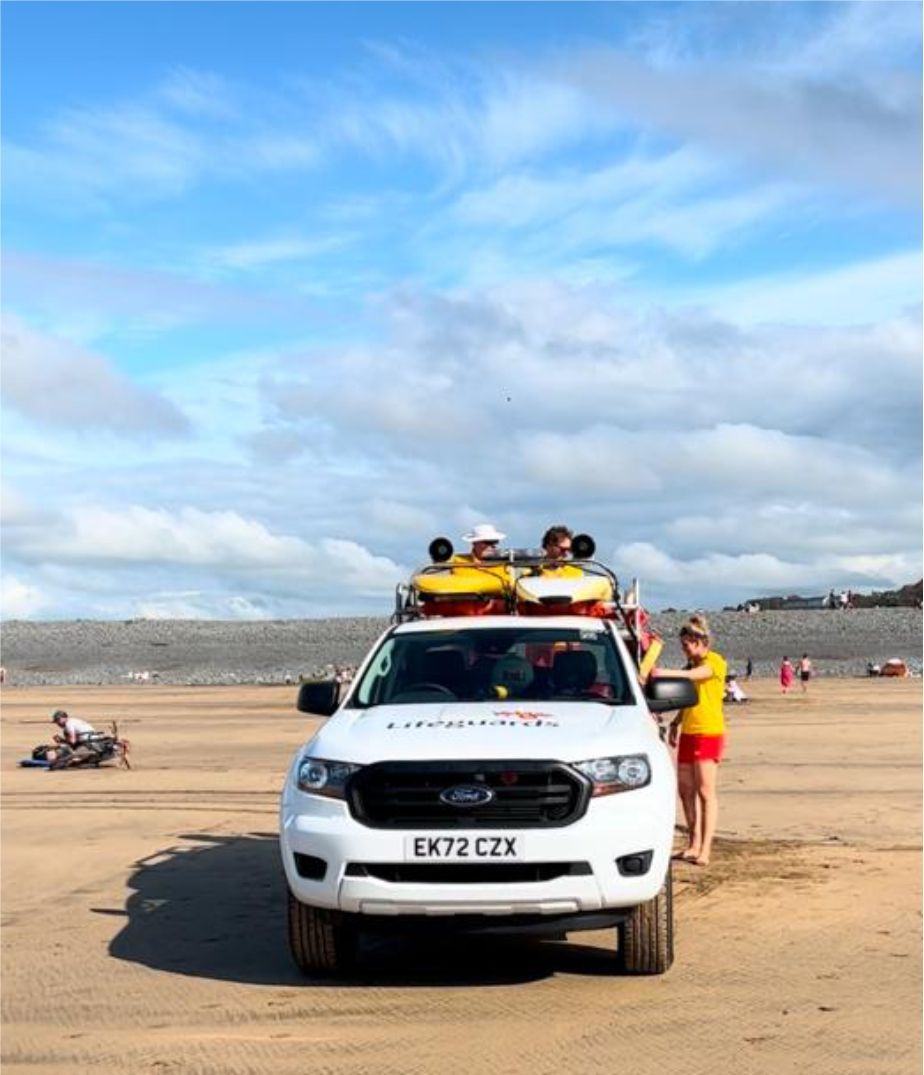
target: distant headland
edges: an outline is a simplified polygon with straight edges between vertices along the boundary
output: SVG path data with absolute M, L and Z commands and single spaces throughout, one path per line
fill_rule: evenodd
M 900 607 L 921 608 L 924 595 L 924 579 L 893 590 L 876 591 L 866 594 L 853 591 L 831 591 L 826 594 L 808 597 L 796 594 L 763 596 L 750 598 L 739 607 L 758 607 L 762 610 L 797 610 L 819 608 L 896 608 Z

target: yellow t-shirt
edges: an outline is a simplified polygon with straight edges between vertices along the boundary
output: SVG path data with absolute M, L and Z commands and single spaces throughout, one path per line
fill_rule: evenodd
M 711 650 L 706 653 L 703 663 L 712 670 L 712 676 L 707 680 L 696 682 L 698 701 L 696 705 L 681 712 L 682 719 L 681 730 L 682 734 L 719 735 L 724 734 L 723 703 L 727 663 L 721 655 Z
M 470 554 L 454 554 L 446 565 L 457 570 L 461 569 L 462 574 L 482 575 L 487 574 L 494 575 L 505 580 L 509 580 L 509 563 L 504 560 L 495 560 L 489 561 L 477 560 Z
M 572 564 L 564 563 L 557 566 L 550 566 L 555 562 L 546 562 L 541 571 L 541 577 L 546 578 L 576 578 L 581 577 L 585 574 L 582 569 Z

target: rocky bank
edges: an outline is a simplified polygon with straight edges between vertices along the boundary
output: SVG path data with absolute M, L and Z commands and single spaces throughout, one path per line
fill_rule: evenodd
M 13 620 L 2 625 L 2 659 L 8 685 L 126 684 L 135 677 L 154 682 L 195 685 L 298 681 L 299 676 L 316 675 L 357 664 L 389 621 L 370 617 L 315 620 L 226 622 L 161 620 L 32 622 Z M 880 663 L 894 656 L 904 659 L 914 674 L 921 674 L 922 616 L 918 609 L 884 608 L 845 611 L 805 611 L 717 612 L 710 614 L 717 649 L 729 659 L 730 667 L 743 671 L 747 657 L 753 658 L 756 676 L 775 675 L 782 656 L 795 658 L 808 651 L 820 676 L 863 676 L 868 660 Z M 667 641 L 664 664 L 681 660 L 675 640 L 683 613 L 654 614 L 653 625 Z

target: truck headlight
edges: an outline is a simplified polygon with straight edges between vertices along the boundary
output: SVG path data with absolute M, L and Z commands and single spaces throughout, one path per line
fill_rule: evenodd
M 297 768 L 297 785 L 300 790 L 307 793 L 340 799 L 344 799 L 346 784 L 351 775 L 359 769 L 359 765 L 310 757 L 306 756 L 300 759 Z
M 575 768 L 590 779 L 593 785 L 592 796 L 598 796 L 616 793 L 646 786 L 650 783 L 651 770 L 647 755 L 643 754 L 608 757 L 573 763 Z

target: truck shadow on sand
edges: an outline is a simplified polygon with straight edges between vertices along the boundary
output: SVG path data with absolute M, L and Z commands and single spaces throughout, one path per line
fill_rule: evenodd
M 286 891 L 276 835 L 263 833 L 230 836 L 197 833 L 180 836 L 177 844 L 137 862 L 127 884 L 134 890 L 123 909 L 92 908 L 96 914 L 125 916 L 126 923 L 109 945 L 109 954 L 118 959 L 177 974 L 242 983 L 337 988 L 374 985 L 381 987 L 504 985 L 544 979 L 559 973 L 607 976 L 615 974 L 615 930 L 609 933 L 613 947 L 602 948 L 576 942 L 563 943 L 484 936 L 453 938 L 364 938 L 360 961 L 349 977 L 311 979 L 301 976 L 289 957 L 286 920 Z

